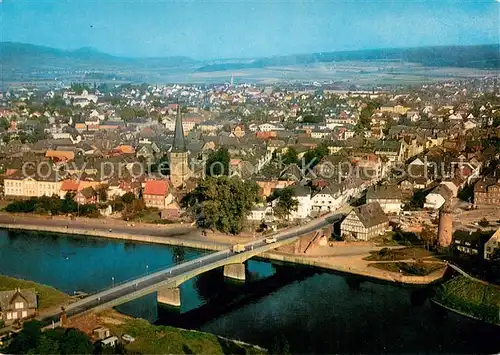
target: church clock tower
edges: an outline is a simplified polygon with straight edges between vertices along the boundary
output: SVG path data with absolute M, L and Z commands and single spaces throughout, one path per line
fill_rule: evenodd
M 191 172 L 188 165 L 188 153 L 186 147 L 181 114 L 180 105 L 178 105 L 175 126 L 173 143 L 169 158 L 170 164 L 170 179 L 174 187 L 178 188 L 182 188 L 191 175 Z

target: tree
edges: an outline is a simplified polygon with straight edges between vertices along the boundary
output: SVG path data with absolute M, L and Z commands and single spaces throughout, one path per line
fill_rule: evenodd
M 168 156 L 167 154 L 164 154 L 156 163 L 151 165 L 151 172 L 155 172 L 159 173 L 163 176 L 167 176 L 170 175 L 170 169 L 168 161 L 169 161 Z
M 312 115 L 307 115 L 303 117 L 303 123 L 307 123 L 316 124 L 322 122 L 322 118 L 320 116 Z
M 216 151 L 211 153 L 208 158 L 206 164 L 205 171 L 207 176 L 212 176 L 229 175 L 230 156 L 228 151 L 226 147 L 221 147 Z
M 59 343 L 56 338 L 55 340 L 53 337 L 46 335 L 48 334 L 43 334 L 40 338 L 36 347 L 35 352 L 37 354 L 60 354 Z
M 69 355 L 72 354 L 92 354 L 93 350 L 93 346 L 92 343 L 86 334 L 77 329 L 70 328 L 66 332 L 63 338 L 60 342 L 60 353 Z
M 108 198 L 107 188 L 105 187 L 101 187 L 97 189 L 97 194 L 99 201 L 100 202 L 106 202 Z
M 326 144 L 322 143 L 315 148 L 306 152 L 304 156 L 304 163 L 303 167 L 311 167 L 311 168 L 318 164 L 323 158 L 324 157 L 328 155 L 328 148 Z
M 241 232 L 247 219 L 248 214 L 255 203 L 259 201 L 259 187 L 254 181 L 243 181 L 237 177 L 218 176 L 220 177 L 208 177 L 201 181 L 197 187 L 182 199 L 181 204 L 193 214 L 199 225 L 208 228 L 214 228 L 225 233 L 237 234 Z
M 268 198 L 268 202 L 273 201 L 277 199 L 277 201 L 273 209 L 274 213 L 277 217 L 282 219 L 284 218 L 288 219 L 290 215 L 293 211 L 297 211 L 298 207 L 298 199 L 294 198 L 295 194 L 293 189 L 289 187 L 286 188 L 274 190 L 272 194 Z
M 131 192 L 128 192 L 121 196 L 122 201 L 126 204 L 131 204 L 136 198 L 135 194 Z
M 73 213 L 77 211 L 78 210 L 78 206 L 76 202 L 74 201 L 75 193 L 71 192 L 67 192 L 61 204 L 61 212 L 65 214 L 69 213 Z
M 4 130 L 3 131 L 7 130 L 10 126 L 10 124 L 8 120 L 4 117 L 0 118 L 0 130 Z
M 379 107 L 379 103 L 375 101 L 368 101 L 361 110 L 359 117 L 358 124 L 365 129 L 369 129 L 371 125 L 371 115 L 372 117 L 374 111 Z
M 17 334 L 8 347 L 7 352 L 13 354 L 26 354 L 30 352 L 30 350 L 36 348 L 40 338 L 41 334 L 41 330 L 42 324 L 38 321 L 34 320 L 25 323 L 22 331 Z
M 422 240 L 426 249 L 429 250 L 432 245 L 434 245 L 436 239 L 436 235 L 432 229 L 427 225 L 425 225 L 422 230 L 420 234 Z
M 489 222 L 484 216 L 478 223 L 481 227 L 485 228 L 489 226 Z
M 282 160 L 284 164 L 288 165 L 292 164 L 296 164 L 298 161 L 298 154 L 295 148 L 291 147 L 290 146 L 282 157 Z

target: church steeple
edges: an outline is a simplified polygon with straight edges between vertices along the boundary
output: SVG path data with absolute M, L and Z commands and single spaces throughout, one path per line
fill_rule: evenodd
M 174 132 L 174 137 L 172 149 L 172 152 L 184 152 L 186 151 L 186 147 L 184 134 L 182 120 L 180 105 L 178 103 L 177 108 L 177 113 Z

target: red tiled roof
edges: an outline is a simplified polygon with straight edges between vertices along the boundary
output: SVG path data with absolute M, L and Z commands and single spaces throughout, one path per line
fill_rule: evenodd
M 15 174 L 17 171 L 17 169 L 7 169 L 4 174 L 4 176 L 9 176 Z
M 64 180 L 61 185 L 60 190 L 63 191 L 77 191 L 78 189 L 79 184 L 78 181 L 72 180 Z
M 147 195 L 159 195 L 163 196 L 167 195 L 168 191 L 168 182 L 164 180 L 147 180 L 145 184 L 144 194 Z

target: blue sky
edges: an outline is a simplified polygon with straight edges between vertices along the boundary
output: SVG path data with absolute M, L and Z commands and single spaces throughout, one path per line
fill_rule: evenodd
M 494 0 L 313 0 L 176 0 L 0 0 L 0 41 L 10 41 L 36 44 L 65 49 L 75 49 L 89 46 L 110 54 L 136 57 L 182 55 L 200 59 L 248 57 L 356 49 L 434 45 L 499 43 L 500 3 Z

